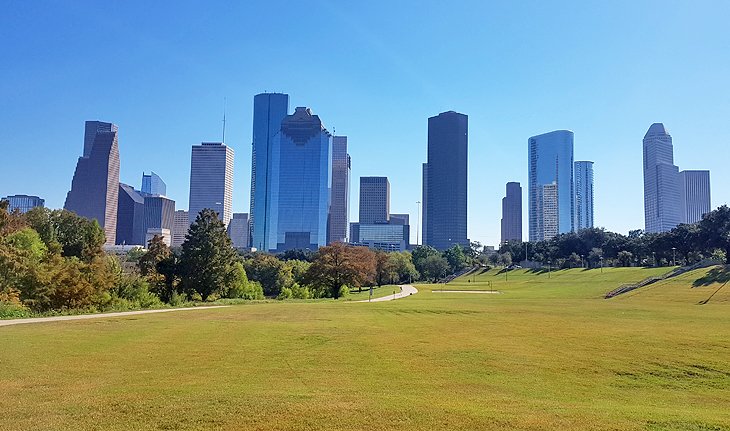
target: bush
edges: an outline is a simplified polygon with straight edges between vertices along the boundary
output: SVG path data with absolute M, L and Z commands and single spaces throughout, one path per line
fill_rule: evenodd
M 297 283 L 294 283 L 290 289 L 292 298 L 297 299 L 312 299 L 312 293 L 307 286 L 301 286 Z
M 261 283 L 249 281 L 243 266 L 239 261 L 234 266 L 232 278 L 234 279 L 230 287 L 224 296 L 227 298 L 239 298 L 249 300 L 260 300 L 264 299 L 264 293 Z
M 287 287 L 283 287 L 277 297 L 278 300 L 291 299 L 292 297 L 292 291 L 291 289 Z
M 16 303 L 12 303 L 0 302 L 0 319 L 7 319 L 24 318 L 31 317 L 32 314 L 30 310 L 25 307 L 21 305 Z
M 338 294 L 338 298 L 341 297 L 345 297 L 349 295 L 350 291 L 349 287 L 346 285 L 342 285 L 339 290 Z

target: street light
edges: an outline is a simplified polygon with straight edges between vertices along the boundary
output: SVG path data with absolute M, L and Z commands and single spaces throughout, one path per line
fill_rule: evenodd
M 603 271 L 603 257 L 601 256 L 599 257 L 601 269 L 601 274 Z
M 552 261 L 548 260 L 548 271 L 549 269 L 548 275 L 550 279 L 551 277 L 551 262 Z
M 652 252 L 653 258 L 653 266 L 656 267 L 657 267 L 656 252 Z
M 676 266 L 676 247 L 672 247 L 673 255 L 673 266 Z

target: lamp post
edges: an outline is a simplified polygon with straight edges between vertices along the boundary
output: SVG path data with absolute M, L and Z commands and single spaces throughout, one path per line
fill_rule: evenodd
M 548 277 L 551 278 L 551 262 L 552 261 L 548 260 Z
M 672 247 L 673 254 L 673 258 L 672 265 L 675 266 L 676 266 L 676 247 Z
M 657 267 L 656 252 L 652 252 L 653 260 L 653 266 L 656 267 Z
M 600 261 L 601 273 L 603 272 L 603 258 L 601 255 L 599 258 Z

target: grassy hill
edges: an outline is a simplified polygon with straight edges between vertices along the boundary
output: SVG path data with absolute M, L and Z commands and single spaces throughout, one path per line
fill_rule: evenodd
M 727 271 L 703 269 L 605 301 L 601 295 L 619 285 L 662 273 L 667 269 L 556 270 L 549 275 L 520 270 L 504 275 L 491 271 L 445 285 L 447 289 L 487 289 L 489 280 L 500 295 L 430 293 L 442 285 L 418 285 L 420 294 L 387 303 L 299 302 L 248 304 L 221 309 L 0 328 L 0 412 L 0 429 L 208 429 L 415 430 L 430 429 L 482 430 L 730 430 L 730 301 L 721 287 Z M 697 305 L 715 292 L 708 304 Z

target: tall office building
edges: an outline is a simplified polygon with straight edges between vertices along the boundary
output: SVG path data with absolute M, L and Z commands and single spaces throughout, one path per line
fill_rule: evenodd
M 205 142 L 200 145 L 192 146 L 189 204 L 189 220 L 191 225 L 203 209 L 211 209 L 217 212 L 223 223 L 227 226 L 232 216 L 232 201 L 234 158 L 234 150 L 223 143 L 209 143 Z
M 249 215 L 246 213 L 234 213 L 231 222 L 229 223 L 227 231 L 234 247 L 238 249 L 249 248 Z
M 154 171 L 149 174 L 143 173 L 142 180 L 141 193 L 149 195 L 166 195 L 166 184 Z
M 265 251 L 270 249 L 269 239 L 272 231 L 270 222 L 272 218 L 271 206 L 273 178 L 278 176 L 278 160 L 274 160 L 276 142 L 281 129 L 282 120 L 288 115 L 289 105 L 289 98 L 287 94 L 265 93 L 254 96 L 253 123 L 252 159 L 251 181 L 250 220 L 251 231 L 250 236 L 251 246 Z M 274 249 L 277 244 L 273 244 Z
M 425 244 L 440 250 L 448 249 L 456 243 L 469 248 L 467 236 L 467 176 L 468 154 L 468 116 L 450 111 L 428 119 L 428 149 L 427 162 L 423 168 L 423 203 L 424 207 L 423 226 L 423 239 Z
M 710 172 L 706 170 L 685 170 L 680 172 L 681 204 L 682 223 L 690 224 L 699 222 L 703 216 L 711 211 L 710 186 Z
M 368 224 L 383 223 L 388 223 L 390 212 L 390 185 L 387 177 L 360 177 L 359 202 L 359 222 Z
M 522 189 L 519 182 L 508 182 L 506 185 L 506 194 L 502 201 L 501 237 L 501 243 L 506 243 L 510 241 L 522 241 Z
M 173 217 L 173 226 L 172 233 L 171 247 L 180 247 L 183 243 L 188 232 L 190 226 L 189 215 L 188 211 L 184 210 L 176 210 Z
M 268 250 L 283 251 L 293 249 L 305 249 L 316 250 L 327 243 L 328 214 L 330 203 L 332 136 L 326 129 L 317 115 L 312 114 L 309 108 L 297 107 L 292 115 L 285 117 L 281 124 L 281 130 L 275 138 L 271 156 L 272 170 L 277 175 L 272 175 L 268 199 L 269 207 L 269 215 L 266 222 L 269 235 L 267 243 Z
M 594 197 L 593 187 L 594 181 L 593 166 L 594 162 L 590 161 L 576 161 L 574 164 L 575 210 L 575 215 L 574 226 L 576 231 L 583 229 L 594 227 Z
M 339 242 L 347 243 L 348 239 L 349 207 L 350 187 L 351 160 L 347 150 L 347 136 L 334 136 L 332 143 L 332 180 L 330 213 L 329 220 L 328 243 Z
M 45 200 L 37 196 L 23 195 L 13 195 L 11 196 L 4 197 L 0 200 L 4 200 L 8 201 L 8 212 L 12 212 L 17 210 L 21 213 L 25 213 L 36 207 L 44 207 Z
M 559 130 L 528 138 L 529 179 L 528 184 L 528 203 L 529 241 L 539 241 L 548 240 L 560 233 L 566 233 L 574 231 L 574 223 L 573 146 L 574 136 L 573 132 L 566 130 Z
M 87 121 L 85 125 L 84 148 L 83 156 L 78 159 L 71 188 L 67 195 L 64 208 L 86 218 L 96 219 L 106 234 L 106 245 L 115 245 L 119 186 L 119 174 L 120 164 L 118 144 L 118 127 L 114 124 L 96 121 Z
M 144 242 L 144 198 L 132 187 L 126 184 L 119 183 L 116 235 L 116 245 L 146 245 Z
M 158 232 L 161 228 L 167 231 L 170 236 L 174 229 L 175 201 L 163 196 L 157 195 L 155 196 L 144 196 L 144 231 L 146 236 L 149 237 L 151 231 Z M 171 245 L 171 237 L 168 244 Z
M 682 222 L 683 216 L 681 210 L 681 190 L 678 166 L 674 165 L 672 138 L 668 133 L 662 123 L 654 123 L 649 128 L 643 140 L 644 207 L 645 211 L 645 232 L 650 233 L 657 233 L 671 230 Z

